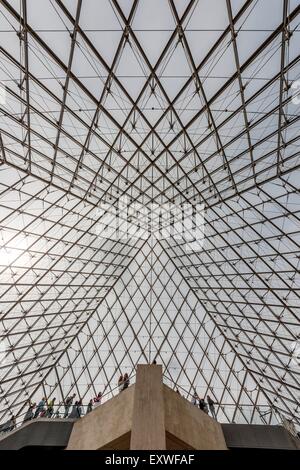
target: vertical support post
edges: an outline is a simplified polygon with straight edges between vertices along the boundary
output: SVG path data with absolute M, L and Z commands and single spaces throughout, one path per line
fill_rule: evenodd
M 164 409 L 162 374 L 162 365 L 137 365 L 137 372 L 134 399 L 132 425 L 130 447 L 131 450 L 166 450 L 165 416 Z

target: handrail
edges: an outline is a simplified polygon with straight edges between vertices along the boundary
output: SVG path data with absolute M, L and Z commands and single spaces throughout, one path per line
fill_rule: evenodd
M 265 405 L 256 405 L 258 404 L 250 405 L 243 404 L 215 402 L 215 411 L 217 418 L 220 411 L 222 411 L 225 415 L 225 409 L 227 410 L 231 408 L 235 410 L 235 415 L 237 410 L 241 412 L 244 410 L 252 410 L 253 415 L 256 411 L 262 421 L 267 421 L 263 419 L 265 415 L 271 414 L 276 420 L 278 424 L 282 425 L 291 433 L 290 429 L 287 428 L 284 423 L 284 418 L 280 412 L 273 406 L 267 404 Z M 173 385 L 173 389 L 177 388 L 179 390 L 184 392 L 183 398 L 189 400 L 193 398 L 193 394 L 185 389 L 181 386 L 176 384 L 177 383 L 165 374 L 163 374 L 163 378 Z M 233 424 L 236 421 L 232 421 Z
M 64 418 L 66 406 L 65 401 L 52 405 L 54 410 L 51 416 L 46 416 L 48 415 L 42 416 L 49 419 L 71 419 L 68 417 Z M 1 431 L 1 426 L 9 422 L 8 420 L 0 425 L 0 435 L 9 433 L 15 430 L 19 427 L 28 422 L 32 420 L 38 419 L 40 416 L 24 422 L 24 418 L 27 412 L 26 410 L 24 413 L 17 414 L 16 423 L 13 428 L 6 431 Z M 115 393 L 117 389 L 119 393 L 119 384 L 105 393 L 101 397 L 101 404 L 108 401 L 118 394 Z M 80 405 L 83 412 L 81 416 L 85 415 L 84 411 L 88 411 L 87 410 L 89 403 L 83 403 Z M 136 376 L 136 373 L 129 375 L 129 379 L 130 383 Z M 48 404 L 46 402 L 44 410 L 47 413 Z M 69 407 L 70 411 L 76 403 L 72 403 Z M 104 399 L 110 395 L 112 398 Z M 59 412 L 60 408 L 64 411 Z M 133 385 L 132 382 L 129 386 Z
M 295 436 L 289 427 L 285 425 L 286 419 L 276 407 L 265 404 L 259 405 L 255 404 L 253 405 L 230 403 L 215 402 L 215 411 L 217 418 L 221 411 L 227 418 L 229 422 L 235 423 L 236 419 L 232 421 L 228 418 L 229 413 L 224 412 L 230 410 L 234 410 L 233 414 L 235 419 L 238 411 L 241 412 L 251 410 L 252 418 L 258 415 L 261 420 L 267 424 L 271 424 L 272 417 L 276 418 L 277 423 L 285 427 L 289 432 Z M 51 416 L 45 416 L 46 418 L 53 419 L 70 419 L 69 417 L 64 418 L 66 408 L 65 401 L 52 406 L 54 410 Z M 190 401 L 194 394 L 188 391 L 164 374 L 163 373 L 163 378 L 173 385 L 173 389 L 176 388 L 181 391 L 181 396 L 185 399 Z M 119 389 L 119 384 L 102 395 L 101 399 L 102 403 L 110 400 L 116 395 L 115 391 Z M 25 412 L 17 415 L 16 425 L 13 429 L 6 431 L 0 431 L 0 435 L 16 429 L 24 424 L 24 420 L 23 419 L 27 412 L 26 410 Z M 84 402 L 80 405 L 82 413 L 81 416 L 84 416 L 87 412 L 88 404 Z M 129 376 L 130 383 L 136 376 L 136 373 Z M 271 415 L 268 423 L 264 416 Z M 70 412 L 75 404 L 76 403 L 72 403 L 69 407 Z M 47 411 L 47 403 L 45 406 L 45 411 Z M 106 400 L 109 395 L 111 397 Z

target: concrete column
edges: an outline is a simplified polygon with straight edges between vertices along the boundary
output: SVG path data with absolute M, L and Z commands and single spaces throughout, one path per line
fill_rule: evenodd
M 137 371 L 134 398 L 130 449 L 135 450 L 166 450 L 166 445 L 165 419 L 162 374 L 162 365 L 137 365 Z

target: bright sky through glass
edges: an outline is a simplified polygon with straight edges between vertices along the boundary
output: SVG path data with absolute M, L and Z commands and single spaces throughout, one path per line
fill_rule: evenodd
M 121 372 L 133 373 L 137 363 L 151 362 L 155 357 L 163 366 L 166 381 L 192 393 L 195 386 L 203 397 L 208 392 L 221 406 L 218 417 L 221 421 L 268 422 L 253 406 L 277 407 L 284 416 L 300 424 L 299 364 L 293 358 L 300 338 L 299 313 L 299 170 L 300 0 L 2 0 L 0 7 L 0 220 L 0 336 L 6 352 L 0 359 L 0 422 L 6 420 L 10 412 L 21 415 L 29 398 L 38 401 L 43 395 L 56 396 L 58 403 L 73 391 L 86 402 L 99 391 L 112 391 Z M 105 206 L 114 212 L 125 195 L 131 203 L 146 207 L 187 204 L 204 207 L 204 242 L 201 251 L 188 251 L 178 237 L 130 237 L 98 236 Z M 154 231 L 160 232 L 159 209 L 153 217 Z M 147 233 L 148 223 L 145 218 L 135 224 Z M 118 215 L 125 224 L 126 209 L 119 210 Z

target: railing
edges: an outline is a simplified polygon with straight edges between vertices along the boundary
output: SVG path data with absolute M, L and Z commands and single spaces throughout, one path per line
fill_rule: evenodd
M 11 429 L 9 429 L 2 431 L 1 426 L 8 425 L 8 421 L 0 425 L 0 435 L 2 436 L 8 433 L 13 431 L 30 421 L 36 419 L 40 417 L 51 419 L 70 419 L 70 415 L 72 415 L 72 410 L 77 400 L 75 398 L 70 406 L 68 406 L 69 410 L 67 418 L 65 417 L 66 411 L 66 405 L 62 402 L 56 405 L 53 405 L 53 412 L 50 417 L 47 413 L 47 403 L 44 408 L 45 415 L 36 417 L 24 422 L 27 410 L 24 412 L 17 415 L 16 422 L 15 426 Z M 119 385 L 116 386 L 105 393 L 101 396 L 101 404 L 105 403 L 120 393 L 119 390 Z M 80 405 L 81 411 L 81 417 L 87 414 L 88 409 L 88 405 L 85 401 L 85 403 Z M 129 378 L 130 383 L 129 387 L 134 384 L 134 380 L 136 376 L 134 372 Z M 95 404 L 93 402 L 93 409 L 95 408 Z M 33 416 L 35 412 L 35 409 L 33 409 Z
M 295 420 L 295 422 L 286 419 L 276 408 L 269 405 L 245 405 L 226 402 L 228 403 L 215 403 L 214 407 L 217 419 L 221 423 L 252 424 L 281 425 L 285 427 L 293 436 L 298 437 L 296 428 L 300 423 Z M 181 396 L 191 402 L 193 398 L 193 394 L 174 382 L 167 376 L 163 375 L 163 379 L 164 383 L 174 390 L 177 388 Z
M 286 419 L 276 408 L 269 405 L 246 405 L 231 403 L 214 403 L 215 411 L 217 420 L 221 423 L 252 424 L 283 425 L 291 434 L 298 437 L 296 429 L 292 421 Z M 164 383 L 174 390 L 177 389 L 182 397 L 191 402 L 194 395 L 163 374 L 163 379 Z M 64 403 L 53 406 L 53 414 L 50 416 L 45 415 L 44 417 L 54 419 L 70 419 L 74 403 L 69 408 L 68 418 L 65 418 L 66 407 Z M 101 404 L 110 400 L 119 393 L 119 385 L 103 394 L 101 398 Z M 26 412 L 17 415 L 16 424 L 13 429 L 5 431 L 1 431 L 1 424 L 0 427 L 0 435 L 16 429 L 24 424 L 24 419 Z M 87 415 L 88 403 L 81 404 L 81 416 Z M 129 377 L 131 386 L 137 374 L 134 374 Z

